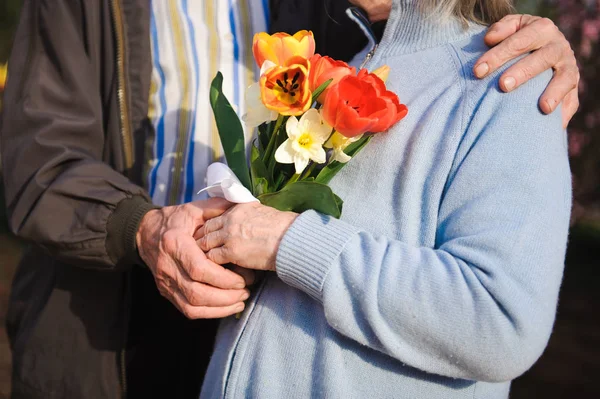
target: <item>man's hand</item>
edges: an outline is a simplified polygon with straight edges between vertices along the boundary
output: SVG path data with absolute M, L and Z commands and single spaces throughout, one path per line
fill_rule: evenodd
M 285 233 L 294 221 L 298 215 L 291 212 L 282 212 L 255 202 L 251 203 L 238 205 L 226 212 L 221 216 L 208 220 L 198 232 L 198 243 L 209 259 L 220 264 L 233 263 L 242 267 L 257 270 L 275 270 L 276 258 L 280 243 Z
M 565 128 L 579 106 L 577 87 L 579 82 L 579 73 L 574 54 L 568 41 L 551 20 L 535 16 L 525 15 L 509 15 L 490 27 L 485 37 L 486 45 L 495 46 L 482 56 L 475 65 L 474 72 L 477 77 L 481 78 L 496 70 L 508 61 L 529 52 L 533 52 L 505 71 L 500 79 L 500 88 L 506 92 L 513 90 L 528 80 L 548 69 L 554 69 L 554 76 L 540 99 L 539 106 L 544 113 L 550 113 L 554 111 L 559 103 L 563 102 L 562 113 Z
M 249 297 L 249 291 L 245 289 L 246 283 L 243 277 L 209 260 L 198 247 L 194 238 L 197 229 L 209 219 L 220 215 L 232 205 L 223 199 L 212 199 L 207 201 L 199 201 L 184 205 L 167 207 L 149 212 L 143 218 L 137 233 L 136 240 L 140 256 L 153 273 L 158 288 L 161 294 L 174 304 L 185 316 L 191 319 L 224 317 L 241 312 L 244 308 L 244 301 Z

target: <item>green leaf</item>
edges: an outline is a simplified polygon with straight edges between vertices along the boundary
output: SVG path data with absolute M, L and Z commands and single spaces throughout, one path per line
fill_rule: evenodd
M 261 157 L 259 149 L 253 144 L 251 151 L 251 172 L 253 192 L 254 196 L 269 192 L 269 187 L 272 183 L 269 178 L 268 172 L 266 167 Z
M 317 87 L 313 93 L 312 98 L 312 99 L 313 104 L 322 93 L 331 83 L 333 80 L 334 79 L 329 79 L 321 84 L 319 87 Z
M 314 181 L 324 184 L 328 184 L 333 178 L 346 164 L 340 162 L 334 161 L 322 169 Z M 346 148 L 344 152 L 349 156 L 354 157 L 357 153 L 363 149 L 373 136 L 371 135 L 366 135 L 357 141 L 351 144 Z
M 284 165 L 276 162 L 275 157 L 276 150 L 287 140 L 288 136 L 286 130 L 286 123 L 290 116 L 280 116 L 275 126 L 267 151 L 265 152 L 264 161 L 272 181 L 278 181 L 278 173 L 285 173 L 287 169 Z
M 245 187 L 252 191 L 250 175 L 246 158 L 244 131 L 238 116 L 222 91 L 223 76 L 219 71 L 211 83 L 210 96 L 210 100 L 217 126 L 220 138 L 228 165 Z
M 302 181 L 293 183 L 288 185 L 278 192 L 260 195 L 258 198 L 262 204 L 275 208 L 281 211 L 291 211 L 299 213 L 312 209 L 324 214 L 337 218 L 341 217 L 342 200 L 334 194 L 330 187 L 320 183 L 312 182 Z
M 337 204 L 341 214 L 342 211 L 343 205 L 343 200 L 338 196 L 334 193 L 334 195 L 336 203 Z
M 263 154 L 264 153 L 268 145 L 271 134 L 276 122 L 270 121 L 272 122 L 264 123 L 258 126 L 258 134 L 259 148 Z
M 254 184 L 254 190 L 253 195 L 258 196 L 269 192 L 269 184 L 266 178 L 258 178 Z

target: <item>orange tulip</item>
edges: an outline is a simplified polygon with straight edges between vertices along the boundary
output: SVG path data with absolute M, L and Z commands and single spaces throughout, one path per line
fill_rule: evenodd
M 312 93 L 309 86 L 308 63 L 304 58 L 305 64 L 298 63 L 287 66 L 276 66 L 270 69 L 260 77 L 261 97 L 262 101 L 266 107 L 283 115 L 301 115 L 309 109 L 312 102 Z
M 310 58 L 310 65 L 311 65 L 309 78 L 310 82 L 310 90 L 314 92 L 319 86 L 330 79 L 333 80 L 317 100 L 322 104 L 329 89 L 339 82 L 344 77 L 348 75 L 356 75 L 356 68 L 347 66 L 349 65 L 342 61 L 335 60 L 327 56 L 323 56 L 316 54 Z
M 340 80 L 337 85 L 333 86 L 326 97 L 323 106 L 323 119 L 337 131 L 347 137 L 354 137 L 367 132 L 375 133 L 384 131 L 406 116 L 408 111 L 406 106 L 400 103 L 396 94 L 386 89 L 385 83 L 377 76 L 362 69 L 357 76 L 348 75 Z
M 308 59 L 315 53 L 315 43 L 312 31 L 301 30 L 292 36 L 286 33 L 277 33 L 270 35 L 264 32 L 255 34 L 253 41 L 253 54 L 259 68 L 261 68 L 264 62 L 268 60 L 278 65 L 284 65 L 286 61 L 293 57 L 298 56 Z

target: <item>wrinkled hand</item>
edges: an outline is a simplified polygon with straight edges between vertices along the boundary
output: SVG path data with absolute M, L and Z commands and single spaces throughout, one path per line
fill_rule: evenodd
M 564 36 L 550 19 L 527 15 L 508 15 L 490 27 L 485 37 L 486 44 L 493 47 L 476 62 L 474 72 L 477 77 L 481 78 L 496 70 L 508 61 L 529 52 L 533 52 L 506 70 L 500 78 L 500 88 L 506 92 L 513 90 L 528 80 L 548 69 L 554 69 L 554 76 L 540 99 L 539 106 L 544 113 L 550 113 L 554 111 L 559 103 L 563 102 L 562 113 L 565 128 L 579 106 L 577 87 L 580 77 L 575 57 L 569 43 Z
M 241 312 L 244 308 L 244 301 L 249 297 L 249 291 L 245 289 L 246 283 L 243 277 L 209 260 L 197 246 L 194 236 L 198 228 L 204 224 L 206 220 L 220 215 L 232 205 L 223 199 L 212 199 L 207 201 L 199 201 L 183 205 L 166 207 L 148 212 L 141 221 L 136 238 L 139 254 L 153 274 L 160 293 L 171 302 L 187 317 L 191 319 L 224 317 Z
M 245 268 L 260 270 L 275 271 L 276 257 L 280 243 L 285 233 L 294 221 L 298 215 L 291 212 L 282 212 L 255 202 L 254 203 L 236 205 L 222 215 L 209 220 L 199 230 L 197 235 L 200 248 L 206 252 L 208 258 L 218 264 L 232 263 Z

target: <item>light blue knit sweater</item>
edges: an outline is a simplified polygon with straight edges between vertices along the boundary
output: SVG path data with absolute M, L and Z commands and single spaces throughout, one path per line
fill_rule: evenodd
M 345 200 L 341 221 L 309 211 L 300 216 L 285 235 L 277 256 L 277 273 L 268 277 L 249 303 L 241 319 L 229 318 L 222 323 L 202 392 L 202 398 L 440 398 L 507 398 L 511 380 L 527 370 L 543 352 L 552 329 L 563 268 L 571 201 L 571 188 L 565 131 L 561 128 L 560 110 L 546 117 L 538 109 L 537 102 L 550 77 L 550 72 L 507 95 L 497 89 L 498 73 L 480 82 L 471 75 L 474 62 L 485 50 L 482 26 L 463 30 L 459 23 L 442 24 L 419 14 L 409 0 L 396 1 L 383 40 L 368 69 L 387 63 L 392 69 L 387 85 L 408 105 L 409 115 L 388 132 L 379 135 L 332 181 L 333 190 Z

